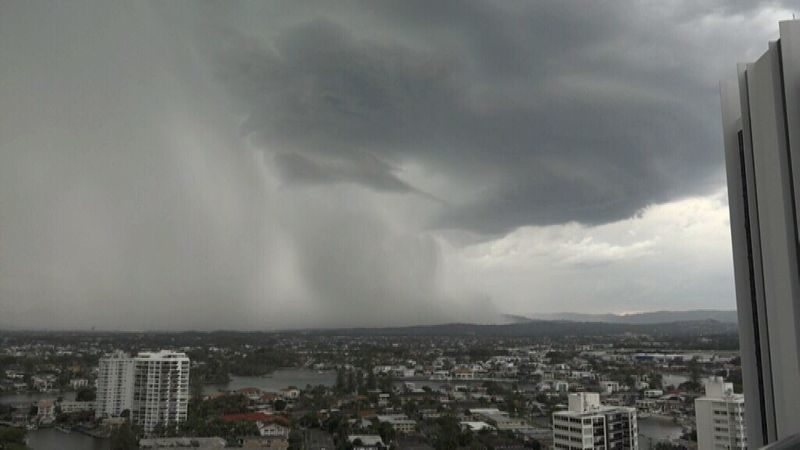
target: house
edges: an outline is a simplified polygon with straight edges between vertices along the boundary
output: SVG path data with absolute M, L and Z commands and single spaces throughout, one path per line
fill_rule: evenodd
M 599 386 L 600 386 L 602 390 L 609 394 L 619 391 L 620 387 L 619 382 L 615 381 L 604 380 L 599 382 Z
M 237 393 L 243 395 L 252 401 L 256 401 L 260 399 L 263 395 L 262 391 L 258 388 L 254 387 L 246 387 L 238 390 L 237 389 Z
M 246 437 L 242 439 L 242 448 L 250 448 L 272 450 L 287 450 L 289 446 L 288 440 L 286 438 L 278 437 Z
M 348 435 L 348 442 L 353 445 L 353 450 L 378 450 L 386 448 L 386 446 L 379 435 Z
M 38 407 L 37 417 L 40 423 L 52 423 L 55 419 L 55 401 L 50 399 L 44 399 L 39 401 L 37 405 Z
M 659 389 L 648 389 L 644 391 L 644 397 L 647 398 L 659 398 L 663 396 L 664 394 L 663 390 Z
M 74 389 L 79 389 L 88 387 L 89 382 L 87 379 L 83 378 L 78 378 L 70 380 L 70 386 Z
M 87 411 L 91 411 L 95 409 L 95 401 L 60 401 L 59 406 L 61 413 L 68 414 L 79 412 Z
M 298 398 L 300 394 L 300 390 L 296 388 L 290 387 L 289 388 L 285 388 L 281 390 L 281 395 L 286 399 L 296 399 Z
M 290 430 L 289 428 L 276 423 L 270 423 L 266 424 L 260 421 L 256 423 L 260 431 L 259 432 L 262 437 L 277 437 L 288 438 Z
M 473 369 L 463 367 L 460 367 L 453 370 L 453 378 L 457 380 L 471 380 L 475 379 Z
M 46 392 L 52 390 L 55 384 L 56 380 L 56 375 L 47 374 L 45 375 L 36 375 L 32 377 L 32 381 L 34 389 L 42 392 Z
M 416 421 L 410 419 L 404 414 L 396 414 L 392 415 L 378 415 L 376 419 L 380 422 L 384 422 L 389 423 L 396 432 L 406 434 L 413 433 L 416 429 L 417 424 Z
M 462 421 L 460 423 L 461 429 L 465 431 L 468 430 L 474 431 L 491 430 L 495 429 L 489 424 L 485 422 L 479 421 Z

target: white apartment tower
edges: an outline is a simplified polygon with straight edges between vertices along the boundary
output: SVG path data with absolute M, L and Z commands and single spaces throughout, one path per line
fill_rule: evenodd
M 746 431 L 744 412 L 744 395 L 734 393 L 732 383 L 725 383 L 721 377 L 712 377 L 705 385 L 705 396 L 695 400 L 695 405 L 698 445 L 698 450 L 737 449 L 743 450 L 747 448 Z
M 187 418 L 189 394 L 189 357 L 184 353 L 163 350 L 159 352 L 142 352 L 133 358 L 122 352 L 116 352 L 100 359 L 99 367 L 96 417 L 118 416 L 125 410 L 129 410 L 131 423 L 141 426 L 147 435 L 159 425 L 166 427 L 175 426 Z
M 131 410 L 133 399 L 134 361 L 127 353 L 119 351 L 105 356 L 99 360 L 95 415 L 98 418 L 118 416 L 125 410 Z
M 605 406 L 600 403 L 599 394 L 582 392 L 569 395 L 569 409 L 553 413 L 553 449 L 582 450 L 638 449 L 638 435 L 636 409 L 629 407 L 615 407 Z
M 189 396 L 189 359 L 185 353 L 162 351 L 153 353 L 149 352 L 139 353 L 135 360 L 134 397 L 131 417 L 132 422 L 142 427 L 145 433 L 150 433 L 158 424 L 168 427 L 173 427 L 186 420 L 187 416 Z

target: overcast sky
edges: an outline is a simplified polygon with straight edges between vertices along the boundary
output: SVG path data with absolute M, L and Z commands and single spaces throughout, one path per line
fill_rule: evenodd
M 369 326 L 464 321 L 494 322 L 498 315 L 555 312 L 621 312 L 735 307 L 717 80 L 735 77 L 735 63 L 755 59 L 777 35 L 778 23 L 800 10 L 797 4 L 713 1 L 457 1 L 114 2 L 108 1 L 32 2 L 0 1 L 0 327 L 131 329 L 265 329 L 332 326 Z

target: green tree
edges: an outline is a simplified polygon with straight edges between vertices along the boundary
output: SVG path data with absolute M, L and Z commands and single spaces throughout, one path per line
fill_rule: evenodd
M 388 444 L 394 440 L 396 434 L 394 429 L 390 423 L 386 422 L 380 422 L 377 427 L 378 433 L 385 444 L 390 445 Z
M 701 379 L 702 370 L 698 361 L 697 357 L 695 356 L 687 363 L 687 367 L 689 371 L 690 380 L 697 385 L 699 385 L 700 377 Z
M 300 450 L 302 447 L 302 436 L 300 432 L 296 430 L 294 430 L 289 433 L 288 440 L 289 445 L 288 450 Z
M 111 441 L 111 450 L 129 450 L 138 449 L 138 440 L 136 434 L 127 421 L 126 420 L 123 424 L 115 428 L 112 432 L 110 441 Z
M 7 427 L 9 428 L 0 428 L 0 448 L 11 450 L 24 450 L 29 448 L 25 444 L 26 430 L 19 428 Z
M 345 388 L 345 376 L 344 369 L 342 368 L 338 368 L 337 370 L 337 374 L 335 386 L 336 391 L 341 392 L 343 392 Z
M 78 390 L 75 397 L 76 401 L 94 401 L 96 398 L 96 393 L 94 389 L 86 388 Z

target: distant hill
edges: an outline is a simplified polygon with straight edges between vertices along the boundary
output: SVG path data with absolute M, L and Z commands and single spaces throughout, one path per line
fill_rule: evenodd
M 319 335 L 364 336 L 497 336 L 520 337 L 569 336 L 603 336 L 629 334 L 636 334 L 677 337 L 717 335 L 735 335 L 738 331 L 736 324 L 707 320 L 685 321 L 651 324 L 613 323 L 595 321 L 591 322 L 558 321 L 554 320 L 528 320 L 527 322 L 496 325 L 466 324 L 461 323 L 434 325 L 394 327 L 304 330 L 302 334 Z
M 532 315 L 528 320 L 549 320 L 583 322 L 594 322 L 628 324 L 656 324 L 687 321 L 710 320 L 733 324 L 737 324 L 737 312 L 733 310 L 693 310 L 691 311 L 660 311 L 621 315 L 611 314 L 552 313 Z M 511 323 L 521 323 L 521 316 L 508 314 L 505 318 Z

